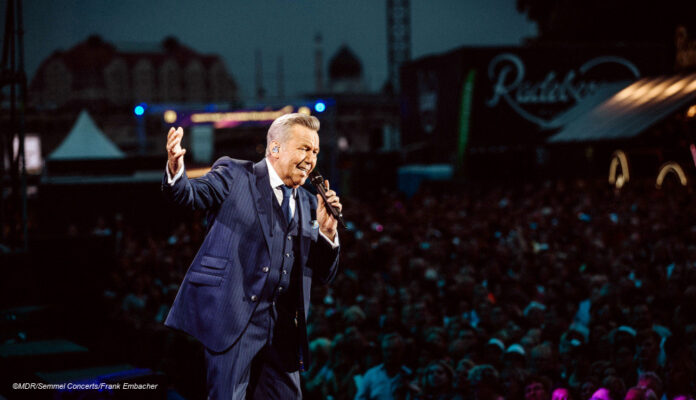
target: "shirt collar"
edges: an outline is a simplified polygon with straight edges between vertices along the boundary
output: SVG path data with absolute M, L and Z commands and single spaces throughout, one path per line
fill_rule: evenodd
M 268 158 L 264 158 L 268 168 L 270 184 L 272 189 L 275 189 L 282 185 L 284 185 L 284 183 L 275 170 L 271 164 Z M 296 192 L 296 188 L 293 188 L 293 196 L 294 196 Z

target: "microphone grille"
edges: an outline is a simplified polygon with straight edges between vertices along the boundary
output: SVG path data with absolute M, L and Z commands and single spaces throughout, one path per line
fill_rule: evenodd
M 316 170 L 313 170 L 309 175 L 310 181 L 314 184 L 319 184 L 323 183 L 324 179 Z

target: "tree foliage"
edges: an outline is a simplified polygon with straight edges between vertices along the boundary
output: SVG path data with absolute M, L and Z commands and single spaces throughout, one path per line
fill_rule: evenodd
M 539 32 L 538 42 L 558 41 L 579 42 L 645 42 L 669 43 L 674 41 L 675 29 L 680 25 L 686 26 L 690 37 L 696 37 L 696 0 L 672 0 L 643 2 L 623 0 L 517 0 L 517 9 L 527 15 L 529 19 L 537 23 Z

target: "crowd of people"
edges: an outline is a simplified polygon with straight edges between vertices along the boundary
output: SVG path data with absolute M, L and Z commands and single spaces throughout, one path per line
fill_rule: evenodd
M 632 181 L 619 191 L 600 180 L 559 180 L 534 183 L 449 185 L 447 194 L 426 186 L 412 198 L 386 192 L 374 199 L 342 198 L 348 229 L 340 231 L 341 254 L 339 275 L 330 286 L 314 285 L 308 327 L 313 362 L 301 379 L 306 399 L 556 399 L 691 399 L 696 390 L 696 258 L 696 207 L 694 195 L 687 189 L 666 187 L 659 191 L 652 183 Z M 161 325 L 185 272 L 205 234 L 205 218 L 201 213 L 183 218 L 166 233 L 144 233 L 129 226 L 128 221 L 100 222 L 95 235 L 114 235 L 119 261 L 103 294 L 114 321 L 151 333 L 161 347 L 149 360 L 169 374 L 182 366 L 181 338 Z

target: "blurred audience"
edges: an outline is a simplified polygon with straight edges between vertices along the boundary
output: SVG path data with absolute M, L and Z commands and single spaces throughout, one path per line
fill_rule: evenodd
M 575 180 L 540 183 L 474 184 L 440 193 L 427 186 L 411 199 L 387 191 L 374 200 L 343 199 L 348 230 L 341 230 L 341 272 L 330 286 L 314 285 L 308 328 L 314 362 L 302 377 L 307 399 L 527 399 L 550 400 L 689 399 L 694 396 L 696 377 L 696 268 L 696 199 L 687 189 L 656 189 L 652 183 L 632 181 L 619 192 L 602 181 Z M 91 231 L 95 235 L 119 235 L 117 248 L 118 270 L 113 271 L 105 295 L 112 317 L 136 327 L 162 331 L 161 323 L 206 228 L 204 215 L 195 215 L 164 234 L 140 233 L 123 217 L 111 224 L 103 217 Z

